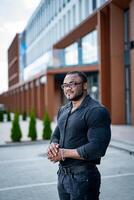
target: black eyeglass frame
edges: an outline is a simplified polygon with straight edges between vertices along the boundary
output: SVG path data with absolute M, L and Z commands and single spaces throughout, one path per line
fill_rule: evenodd
M 69 82 L 71 83 L 66 83 L 61 85 L 61 89 L 63 89 L 63 90 L 69 87 L 69 88 L 73 88 L 77 86 L 78 85 L 82 84 L 84 82 Z

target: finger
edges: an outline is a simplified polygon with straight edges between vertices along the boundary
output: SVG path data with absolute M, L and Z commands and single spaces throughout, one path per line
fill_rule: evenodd
M 59 144 L 55 144 L 53 142 L 51 146 L 52 148 L 51 147 L 52 151 L 56 153 L 57 154 L 59 150 Z
M 50 149 L 47 154 L 48 157 L 54 157 L 54 155 L 51 151 Z
M 56 156 L 58 152 L 58 150 L 56 146 L 55 145 L 51 145 L 50 148 L 50 153 L 54 156 Z
M 51 143 L 52 144 L 48 147 L 47 154 L 49 157 L 53 157 L 57 155 L 59 150 L 59 144 Z

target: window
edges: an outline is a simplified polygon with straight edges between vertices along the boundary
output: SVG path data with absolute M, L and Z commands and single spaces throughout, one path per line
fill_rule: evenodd
M 74 4 L 73 7 L 73 28 L 76 24 L 76 9 Z
M 84 37 L 82 39 L 82 63 L 85 64 L 93 63 L 98 61 L 97 46 L 97 31 L 95 31 L 97 30 L 93 31 Z
M 68 12 L 68 31 L 70 31 L 70 20 L 71 22 L 70 10 Z
M 79 22 L 81 22 L 82 18 L 82 0 L 79 0 Z
M 64 31 L 63 29 L 64 32 L 64 36 L 66 32 L 66 15 L 64 15 L 63 19 L 63 23 Z
M 98 80 L 98 73 L 90 73 L 87 78 L 88 84 L 88 92 L 92 98 L 97 99 L 95 100 L 99 100 L 99 88 L 98 83 L 99 85 Z
M 66 48 L 65 49 L 65 65 L 77 65 L 78 63 L 78 45 L 79 44 L 75 43 L 71 45 Z
M 97 9 L 99 7 L 107 1 L 108 0 L 96 0 L 97 5 Z
M 89 12 L 89 1 L 85 0 L 85 16 L 88 16 Z

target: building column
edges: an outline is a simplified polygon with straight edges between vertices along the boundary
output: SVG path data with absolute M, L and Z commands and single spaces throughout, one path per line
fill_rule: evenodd
M 34 110 L 37 118 L 38 116 L 38 109 L 39 105 L 38 100 L 38 80 L 34 80 L 33 82 L 34 86 L 33 84 L 34 98 Z
M 39 119 L 40 115 L 40 83 L 38 78 L 37 80 L 35 80 L 36 96 L 36 100 L 35 104 L 36 108 L 36 115 Z
M 21 86 L 20 89 L 20 111 L 22 115 L 24 111 L 24 104 L 23 97 L 24 89 L 23 91 L 23 86 Z
M 99 12 L 98 15 L 98 33 L 99 59 L 99 85 L 100 99 L 102 103 L 103 104 L 107 107 L 110 112 L 111 112 L 111 91 L 110 74 L 110 69 L 111 71 L 110 63 L 110 47 L 109 43 L 110 43 L 109 18 L 109 9 L 108 7 L 104 10 Z
M 13 109 L 14 107 L 14 113 L 18 111 L 16 110 L 17 100 L 17 92 L 15 88 L 14 90 L 14 100 L 13 105 L 14 103 Z
M 48 113 L 50 117 L 52 121 L 55 113 L 55 86 L 54 75 L 52 74 L 47 74 L 47 78 L 45 90 L 45 108 L 48 112 Z
M 111 55 L 110 59 L 111 71 L 111 113 L 112 123 L 115 124 L 125 124 L 125 83 L 124 76 L 125 78 L 124 67 L 124 14 L 122 9 L 113 4 L 110 4 L 110 47 Z
M 28 113 L 26 114 L 30 114 L 28 112 L 28 83 L 26 83 L 24 87 L 24 101 L 25 99 L 24 103 L 25 111 Z
M 131 113 L 132 111 L 131 117 L 132 125 L 134 125 L 134 47 L 130 49 L 130 61 L 131 67 L 130 65 L 131 69 Z M 133 22 L 134 16 L 134 0 L 131 0 L 130 7 L 130 20 L 129 18 L 130 26 L 130 42 L 134 42 L 134 20 Z
M 34 100 L 35 102 L 34 97 L 34 82 L 32 82 L 34 81 L 30 82 L 30 91 L 29 89 L 30 95 L 30 102 L 29 107 L 30 111 L 29 109 L 30 113 L 32 111 L 34 111 Z
M 18 114 L 20 111 L 20 98 L 19 94 L 20 96 L 19 88 L 17 88 L 16 91 L 16 100 L 17 104 L 16 105 L 16 110 Z
M 44 77 L 45 76 L 38 78 L 35 83 L 36 85 L 36 102 L 37 112 L 37 116 L 41 119 L 42 119 L 45 111 L 45 98 L 44 94 L 45 90 L 44 89 L 45 85 L 43 81 L 42 81 Z
M 24 111 L 28 114 L 26 106 L 26 87 L 25 89 L 26 85 L 24 83 L 23 88 L 23 110 L 24 108 L 23 112 Z

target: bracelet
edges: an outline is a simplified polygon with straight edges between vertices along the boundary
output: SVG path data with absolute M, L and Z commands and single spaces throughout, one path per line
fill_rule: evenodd
M 65 160 L 64 155 L 64 149 L 62 149 L 64 148 L 60 149 L 60 152 L 62 161 L 64 161 Z

